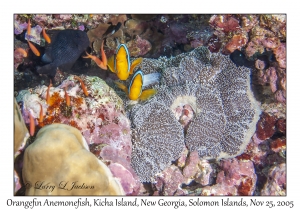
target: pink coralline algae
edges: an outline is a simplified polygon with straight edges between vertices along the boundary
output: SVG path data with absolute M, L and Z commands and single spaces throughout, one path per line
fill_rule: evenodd
M 255 194 L 258 195 L 262 195 L 264 190 L 264 195 L 275 195 L 270 192 L 272 187 L 271 185 L 275 186 L 275 181 L 271 180 L 272 175 L 267 175 L 266 169 L 272 168 L 271 171 L 276 167 L 275 171 L 279 168 L 282 173 L 285 173 L 281 165 L 286 162 L 286 136 L 286 126 L 285 111 L 280 110 L 285 106 L 280 103 L 264 105 L 262 107 L 264 111 L 257 125 L 258 127 L 256 132 L 253 136 L 251 140 L 243 154 L 237 157 L 237 159 L 242 160 L 252 161 L 255 167 L 257 176 L 257 184 Z M 283 186 L 279 187 L 275 188 L 282 190 Z
M 273 51 L 275 55 L 276 59 L 278 63 L 281 68 L 286 68 L 286 43 L 280 43 L 280 44 L 277 48 L 276 47 Z
M 70 20 L 72 17 L 72 15 L 59 15 L 59 18 L 63 20 Z
M 209 21 L 210 25 L 215 28 L 217 29 L 215 30 L 221 31 L 225 33 L 227 33 L 231 31 L 235 31 L 239 29 L 240 28 L 239 24 L 239 20 L 236 19 L 236 18 L 229 15 L 213 15 Z
M 142 39 L 141 37 L 137 35 L 135 39 L 128 42 L 127 44 L 129 52 L 132 57 L 137 57 L 142 56 L 146 54 L 150 51 L 152 47 L 151 43 L 147 40 L 146 39 Z
M 246 56 L 251 59 L 253 55 L 254 56 L 261 54 L 265 51 L 273 51 L 275 55 L 275 53 L 282 44 L 284 44 L 285 40 L 285 34 L 284 36 L 280 36 L 272 31 L 269 30 L 268 27 L 263 27 L 261 23 L 261 22 L 259 23 L 251 29 L 251 36 L 249 42 L 246 47 L 245 50 Z M 281 62 L 279 58 L 277 59 L 278 63 L 279 61 Z M 282 48 L 281 52 L 285 50 L 285 47 L 284 50 Z
M 183 170 L 183 176 L 187 179 L 184 183 L 189 184 L 193 179 L 196 183 L 200 183 L 203 186 L 205 186 L 209 184 L 210 182 L 210 177 L 212 170 L 212 168 L 208 161 L 203 159 L 199 159 L 198 153 L 195 151 L 193 152 L 191 152 L 186 162 L 186 165 Z
M 231 15 L 214 15 L 210 18 L 209 22 L 210 26 L 215 29 L 214 34 L 220 40 L 224 43 L 223 46 L 223 50 L 222 50 L 224 54 L 229 54 L 233 52 L 238 49 L 239 50 L 241 50 L 248 42 L 248 35 L 247 30 L 242 28 L 240 25 L 240 20 L 235 17 Z M 209 45 L 212 52 L 218 51 L 218 48 L 222 48 L 220 47 L 213 46 L 217 44 L 219 43 L 217 41 L 215 44 L 211 42 Z M 245 22 L 242 23 L 245 24 Z
M 35 25 L 37 26 L 31 28 L 31 32 L 29 36 L 26 32 L 25 38 L 26 40 L 36 43 L 40 45 L 41 43 L 41 37 L 42 27 L 38 25 Z
M 85 28 L 84 25 L 80 25 L 79 27 L 78 25 L 78 29 L 82 31 L 84 31 Z
M 268 178 L 266 183 L 261 191 L 261 195 L 267 195 L 276 196 L 280 195 L 281 196 L 285 196 L 286 194 L 286 164 L 284 163 L 281 164 L 277 166 L 273 166 L 272 169 L 271 167 L 268 173 Z
M 243 34 L 237 34 L 239 35 L 234 35 L 227 43 L 225 46 L 225 52 L 229 53 L 233 53 L 236 49 L 241 50 L 243 46 L 245 46 L 248 41 L 248 39 L 247 35 Z
M 264 85 L 264 84 L 269 83 L 271 88 L 271 91 L 274 93 L 277 89 L 277 81 L 278 77 L 277 76 L 275 67 L 271 67 L 265 70 L 261 70 L 260 72 L 259 79 L 260 83 Z
M 264 113 L 261 117 L 257 124 L 257 127 L 256 134 L 259 139 L 264 140 L 271 137 L 275 132 L 275 128 L 276 118 L 273 116 L 267 115 L 269 114 Z
M 26 22 L 22 22 L 22 21 L 17 19 L 17 15 L 15 15 L 14 18 L 14 34 L 19 35 L 17 34 L 21 34 L 25 29 L 26 31 L 28 24 Z
M 241 196 L 249 195 L 253 195 L 257 178 L 254 167 L 253 163 L 250 161 L 241 161 L 235 158 L 221 161 L 221 167 L 222 171 L 219 172 L 217 176 L 216 184 L 212 186 L 207 186 L 202 189 L 202 195 L 243 195 Z
M 118 178 L 126 190 L 126 195 L 137 194 L 140 183 L 138 178 L 130 166 L 132 145 L 131 140 L 130 122 L 124 114 L 123 105 L 122 101 L 108 85 L 98 77 L 80 76 L 88 90 L 89 96 L 84 96 L 80 83 L 71 75 L 59 87 L 53 87 L 49 88 L 50 96 L 49 102 L 46 101 L 48 87 L 44 86 L 37 87 L 32 93 L 28 92 L 20 100 L 24 102 L 23 115 L 25 123 L 29 123 L 29 113 L 30 111 L 35 119 L 35 123 L 40 127 L 54 123 L 60 123 L 67 124 L 79 129 L 89 145 L 91 151 L 99 158 L 111 167 L 114 175 Z M 44 122 L 39 121 L 41 107 L 43 108 Z M 66 104 L 66 92 L 70 98 L 71 105 Z
M 158 175 L 156 180 L 155 187 L 157 188 L 159 196 L 160 195 L 184 195 L 188 192 L 186 192 L 180 188 L 182 187 L 180 187 L 184 180 L 184 178 L 179 168 L 173 165 L 164 170 L 161 174 Z
M 274 94 L 272 95 L 275 100 L 279 102 L 284 103 L 286 102 L 286 70 L 282 68 L 281 69 L 278 65 L 272 66 L 267 69 L 266 70 L 262 69 L 263 65 L 262 61 L 257 60 L 255 65 L 258 70 L 257 75 L 259 84 L 264 85 L 270 85 L 271 92 Z
M 116 162 L 112 163 L 108 166 L 114 176 L 119 178 L 121 184 L 126 195 L 137 195 L 140 189 L 140 184 L 139 179 L 130 166 L 130 165 L 125 166 L 120 164 Z
M 44 26 L 47 30 L 52 29 L 56 30 L 56 29 L 60 30 L 65 29 L 77 29 L 82 30 L 81 24 L 82 25 L 83 25 L 89 29 L 97 27 L 100 23 L 107 22 L 116 22 L 112 20 L 115 15 L 93 14 L 95 15 L 83 14 L 36 14 L 30 16 L 32 26 L 38 25 L 40 26 Z M 20 15 L 16 16 L 20 18 Z M 124 15 L 119 15 L 122 16 Z

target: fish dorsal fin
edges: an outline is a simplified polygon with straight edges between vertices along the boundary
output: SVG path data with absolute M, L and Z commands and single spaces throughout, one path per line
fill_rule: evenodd
M 134 68 L 142 62 L 143 58 L 141 57 L 140 57 L 136 59 L 131 63 L 130 69 L 130 73 L 128 74 L 133 74 L 133 72 Z
M 139 98 L 140 101 L 145 101 L 152 97 L 153 96 L 157 93 L 157 90 L 153 89 L 146 89 L 148 90 L 144 90 L 141 94 Z

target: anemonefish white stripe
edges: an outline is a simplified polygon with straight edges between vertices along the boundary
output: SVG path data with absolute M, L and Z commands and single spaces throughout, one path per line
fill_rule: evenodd
M 125 49 L 126 53 L 126 57 L 128 65 L 128 66 L 127 68 L 129 73 L 131 64 L 130 59 L 130 54 L 128 49 L 126 45 L 124 44 L 120 44 L 118 47 L 117 52 L 116 50 L 116 55 L 117 55 L 121 47 L 123 47 Z M 116 62 L 117 62 L 115 58 L 114 64 L 114 68 L 117 69 Z
M 140 74 L 142 78 L 142 85 L 143 87 L 144 76 L 143 72 L 139 69 L 138 69 L 133 76 L 131 80 L 129 85 L 128 92 L 130 95 L 131 87 L 134 81 L 138 74 L 139 75 Z M 140 96 L 142 92 L 142 86 L 139 94 Z

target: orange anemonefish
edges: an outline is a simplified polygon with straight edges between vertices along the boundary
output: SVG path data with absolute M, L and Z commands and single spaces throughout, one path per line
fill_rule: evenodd
M 31 26 L 30 19 L 28 19 L 27 30 L 27 35 L 31 35 Z
M 30 48 L 36 56 L 40 56 L 40 52 L 38 50 L 31 42 L 27 40 L 28 44 Z
M 81 56 L 84 58 L 91 58 L 101 69 L 106 70 L 107 70 L 107 58 L 103 48 L 104 40 L 102 42 L 100 52 L 101 50 L 101 56 L 102 60 L 96 56 L 89 54 L 86 52 L 87 56 Z
M 139 58 L 135 60 L 131 63 L 130 60 L 130 54 L 126 45 L 124 44 L 120 44 L 117 49 L 116 54 L 116 55 L 111 56 L 108 60 L 108 61 L 107 65 L 112 72 L 117 74 L 118 78 L 121 80 L 125 80 L 130 76 L 128 75 L 132 74 L 135 67 L 142 62 L 142 58 Z
M 65 97 L 66 101 L 66 105 L 69 107 L 71 104 L 70 96 L 69 96 L 67 92 L 66 87 L 64 87 Z
M 30 122 L 29 126 L 30 130 L 29 128 L 30 132 L 30 136 L 33 136 L 35 132 L 35 120 L 32 114 L 32 112 L 30 109 L 29 114 Z
M 84 83 L 81 78 L 75 75 L 74 78 L 75 79 L 79 81 L 81 85 L 83 91 L 86 97 L 87 96 L 89 95 L 86 87 Z
M 27 51 L 22 48 L 18 48 L 14 51 L 21 54 L 22 54 L 23 57 L 27 57 L 28 53 L 27 55 Z
M 42 34 L 46 42 L 50 44 L 51 43 L 51 39 L 50 38 L 46 32 L 44 27 L 43 26 L 42 33 Z
M 155 94 L 156 94 L 157 91 L 154 89 L 149 89 L 142 91 L 144 80 L 145 77 L 144 76 L 142 71 L 141 70 L 137 70 L 133 76 L 129 85 L 129 86 L 128 90 L 127 87 L 121 83 L 117 82 L 115 82 L 119 88 L 123 90 L 128 96 L 130 100 L 138 100 L 144 101 L 148 99 Z M 154 75 L 153 73 L 152 75 Z

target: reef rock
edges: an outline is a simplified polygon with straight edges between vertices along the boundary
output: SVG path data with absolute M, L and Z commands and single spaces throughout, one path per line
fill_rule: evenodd
M 124 189 L 129 189 L 124 193 L 131 195 L 137 193 L 140 183 L 137 176 L 130 165 L 132 148 L 131 137 L 130 122 L 124 113 L 123 103 L 120 97 L 104 81 L 97 77 L 84 76 L 78 77 L 71 75 L 58 87 L 51 87 L 41 86 L 37 87 L 30 92 L 28 90 L 20 91 L 18 101 L 23 101 L 23 110 L 22 114 L 26 124 L 29 123 L 29 112 L 35 118 L 36 128 L 37 131 L 41 127 L 55 123 L 63 123 L 77 128 L 82 134 L 90 148 L 91 152 L 95 154 L 98 158 L 109 165 L 115 163 L 121 165 L 120 167 L 114 167 L 113 174 L 120 179 L 120 183 L 124 185 Z M 131 175 L 123 176 L 124 170 Z M 66 104 L 68 96 L 70 105 Z M 40 117 L 42 110 L 43 119 Z M 130 188 L 125 186 L 132 185 Z M 85 88 L 87 92 L 83 91 Z
M 167 196 L 174 195 L 185 195 L 188 193 L 182 189 L 181 190 L 181 185 L 184 180 L 184 178 L 179 168 L 173 165 L 164 170 L 160 175 L 159 173 L 156 179 L 155 186 L 158 190 L 158 194 L 161 195 L 169 195 Z
M 282 164 L 274 166 L 269 170 L 267 182 L 261 192 L 261 195 L 265 195 L 264 196 L 268 195 L 275 196 L 279 195 L 284 196 L 286 195 L 286 164 L 284 163 L 280 163 Z
M 23 176 L 23 180 L 26 186 L 26 195 L 124 195 L 123 189 L 118 179 L 114 178 L 107 166 L 90 152 L 87 144 L 84 138 L 81 134 L 79 130 L 70 126 L 62 124 L 53 124 L 44 127 L 39 131 L 34 142 L 26 148 L 24 156 Z
M 253 195 L 255 188 L 257 177 L 255 173 L 254 164 L 250 161 L 241 161 L 234 158 L 234 159 L 225 160 L 221 162 L 221 166 L 222 170 L 218 173 L 216 183 L 215 185 L 211 186 L 204 187 L 202 191 L 202 195 L 239 195 L 243 196 L 248 195 Z
M 243 67 L 236 67 L 229 57 L 218 53 L 212 55 L 206 47 L 200 47 L 191 52 L 167 59 L 163 57 L 156 59 L 143 59 L 142 68 L 145 74 L 158 72 L 162 74 L 160 84 L 155 86 L 158 91 L 155 97 L 142 104 L 135 105 L 129 115 L 133 123 L 132 127 L 134 131 L 133 140 L 133 167 L 142 181 L 150 181 L 150 177 L 161 171 L 180 156 L 184 143 L 190 152 L 197 151 L 200 158 L 209 159 L 217 159 L 234 157 L 242 153 L 255 131 L 257 122 L 261 111 L 254 97 L 250 87 L 250 69 Z M 178 107 L 188 104 L 194 113 L 189 125 L 185 122 L 186 133 L 183 128 L 176 119 L 175 114 Z

